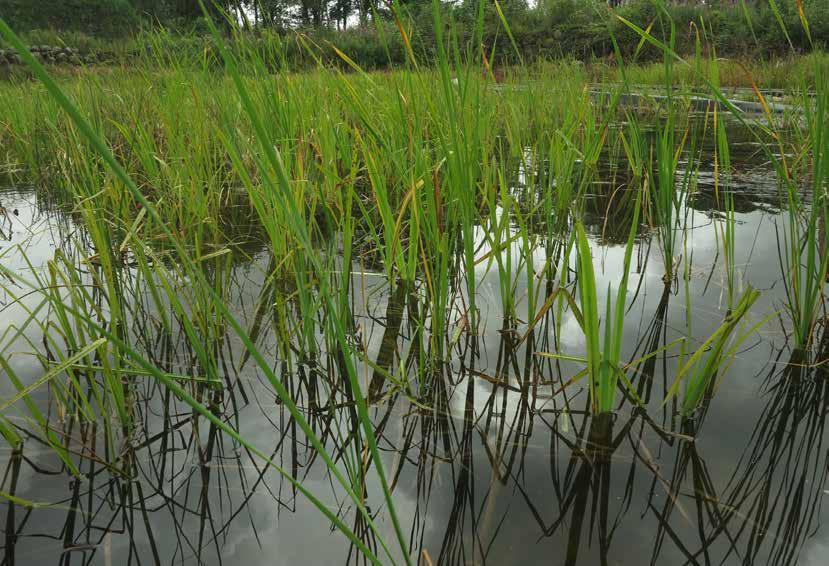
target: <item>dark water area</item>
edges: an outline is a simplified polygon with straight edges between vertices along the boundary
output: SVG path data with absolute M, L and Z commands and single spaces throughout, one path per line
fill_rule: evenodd
M 829 398 L 827 366 L 805 367 L 787 342 L 785 315 L 776 316 L 785 298 L 778 252 L 779 234 L 785 227 L 776 181 L 752 143 L 733 135 L 736 269 L 739 289 L 750 283 L 763 293 L 749 314 L 752 324 L 773 315 L 742 347 L 706 407 L 684 422 L 676 415 L 676 399 L 663 402 L 677 369 L 677 352 L 671 348 L 635 366 L 631 379 L 644 406 L 624 402 L 612 416 L 590 417 L 585 385 L 561 386 L 581 369 L 577 363 L 547 357 L 558 339 L 562 353 L 583 356 L 586 341 L 571 311 L 565 309 L 555 323 L 546 317 L 529 332 L 527 319 L 505 329 L 496 268 L 479 264 L 477 300 L 482 317 L 479 336 L 459 332 L 452 344 L 451 363 L 439 368 L 417 404 L 387 382 L 378 367 L 396 375 L 414 371 L 412 299 L 402 287 L 389 288 L 383 275 L 352 266 L 353 310 L 359 341 L 373 364 L 359 366 L 398 514 L 417 563 L 457 565 L 541 564 L 582 565 L 762 564 L 819 566 L 829 563 L 826 417 Z M 3 500 L 0 506 L 3 564 L 348 564 L 365 562 L 347 540 L 280 475 L 201 419 L 149 377 L 137 380 L 137 427 L 116 446 L 107 446 L 99 424 L 63 423 L 86 480 L 74 479 L 37 435 L 27 438 L 22 451 L 0 448 Z M 632 361 L 685 335 L 690 312 L 696 347 L 721 323 L 728 309 L 719 231 L 722 214 L 713 195 L 713 170 L 704 163 L 693 200 L 686 203 L 688 281 L 667 286 L 655 234 L 643 223 L 636 245 L 622 359 Z M 234 264 L 228 283 L 231 311 L 256 332 L 257 341 L 336 460 L 355 457 L 346 436 L 357 424 L 324 356 L 317 362 L 292 360 L 276 335 L 279 324 L 266 307 L 281 293 L 266 281 L 270 259 L 253 237 Z M 228 386 L 208 394 L 215 411 L 361 533 L 369 532 L 263 376 L 243 355 L 239 340 L 229 338 L 219 354 Z M 71 213 L 29 188 L 0 190 L 0 263 L 14 271 L 42 270 L 57 248 L 83 258 L 84 234 Z M 608 285 L 619 285 L 625 244 L 609 234 L 624 234 L 631 218 L 621 213 L 616 230 L 603 192 L 597 191 L 587 212 L 601 305 Z M 39 362 L 10 354 L 44 342 L 41 330 L 32 326 L 10 343 L 11 329 L 23 325 L 33 304 L 7 290 L 0 293 L 0 352 L 30 384 L 44 372 Z M 168 367 L 186 367 L 188 356 L 182 335 L 160 341 L 153 336 L 153 312 L 144 312 L 133 327 L 137 343 Z M 375 476 L 368 474 L 367 505 L 388 542 L 395 537 Z M 518 318 L 526 311 L 527 279 L 517 278 Z M 52 404 L 47 386 L 31 395 L 46 411 Z M 815 359 L 829 359 L 829 336 L 820 338 Z M 105 454 L 120 454 L 119 469 L 107 468 Z M 6 379 L 0 379 L 2 398 L 14 395 Z M 22 410 L 15 425 L 32 428 Z M 370 548 L 380 544 L 366 535 Z

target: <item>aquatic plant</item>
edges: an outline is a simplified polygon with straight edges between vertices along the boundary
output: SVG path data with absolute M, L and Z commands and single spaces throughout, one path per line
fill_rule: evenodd
M 625 249 L 621 280 L 616 291 L 615 300 L 611 300 L 611 286 L 608 282 L 604 319 L 601 318 L 595 272 L 590 244 L 582 222 L 576 222 L 575 239 L 579 309 L 574 308 L 574 313 L 584 333 L 586 344 L 586 356 L 582 359 L 569 357 L 565 358 L 584 362 L 587 367 L 569 381 L 573 382 L 586 376 L 589 381 L 590 405 L 594 415 L 614 410 L 616 403 L 618 384 L 620 380 L 632 391 L 632 387 L 620 363 L 630 266 L 638 225 L 640 202 L 638 197 Z M 603 323 L 604 329 L 599 331 Z
M 477 379 L 485 379 L 495 390 L 485 402 L 507 414 L 507 392 L 520 396 L 515 430 L 492 410 L 486 419 L 498 423 L 497 456 L 508 463 L 534 422 L 538 389 L 560 377 L 559 362 L 575 362 L 584 367 L 554 393 L 554 398 L 587 377 L 591 425 L 578 433 L 592 459 L 607 459 L 620 392 L 640 405 L 653 398 L 652 382 L 631 384 L 634 367 L 644 379 L 653 379 L 656 356 L 681 342 L 668 342 L 671 285 L 662 286 L 651 333 L 634 360 L 624 364 L 621 352 L 630 343 L 631 271 L 642 275 L 636 293 L 647 292 L 650 237 L 639 218 L 647 218 L 658 238 L 666 283 L 682 278 L 687 320 L 686 345 L 693 342 L 687 205 L 707 143 L 714 137 L 715 187 L 727 215 L 717 227 L 724 255 L 729 311 L 717 329 L 690 353 L 682 348 L 676 373 L 663 370 L 668 400 L 682 396 L 680 415 L 690 421 L 729 370 L 740 345 L 759 329 L 744 322 L 759 293 L 751 287 L 738 299 L 735 203 L 728 176 L 733 172 L 723 109 L 715 109 L 712 137 L 697 138 L 688 92 L 676 90 L 672 39 L 666 44 L 661 72 L 669 103 L 646 116 L 620 106 L 630 78 L 594 98 L 587 71 L 567 62 L 538 78 L 533 67 L 510 70 L 517 84 L 494 84 L 491 53 L 476 45 L 463 52 L 454 24 L 443 25 L 436 1 L 437 66 L 424 69 L 409 46 L 406 69 L 369 75 L 344 53 L 338 55 L 350 72 L 322 65 L 306 75 L 273 74 L 271 56 L 212 32 L 223 71 L 163 53 L 160 39 L 151 65 L 113 72 L 106 80 L 86 73 L 57 82 L 27 56 L 43 87 L 31 83 L 0 85 L 2 150 L 14 176 L 62 199 L 78 227 L 75 256 L 58 250 L 47 264 L 14 271 L 0 264 L 1 288 L 14 306 L 27 311 L 23 323 L 0 334 L 0 363 L 14 393 L 0 407 L 0 433 L 17 452 L 24 432 L 46 443 L 68 472 L 83 477 L 90 455 L 72 445 L 74 423 L 100 425 L 106 448 L 98 457 L 111 473 L 131 478 L 142 410 L 158 399 L 165 412 L 192 414 L 193 442 L 202 450 L 201 425 L 210 427 L 206 448 L 220 433 L 273 469 L 311 502 L 370 563 L 415 561 L 393 494 L 403 463 L 387 468 L 384 432 L 393 398 L 423 416 L 434 454 L 438 435 L 450 444 L 449 398 L 459 379 L 467 379 L 461 473 L 469 477 Z M 813 160 L 812 202 L 803 197 L 782 152 L 769 142 L 773 126 L 750 126 L 786 185 L 790 219 L 784 249 L 789 305 L 799 344 L 814 342 L 825 286 L 825 109 L 818 103 L 800 161 Z M 334 487 L 336 506 L 308 490 L 296 460 L 288 467 L 245 436 L 237 401 L 252 374 L 268 389 L 295 442 L 305 445 Z M 489 323 L 481 280 L 493 277 L 504 316 L 494 328 L 502 338 L 495 377 L 481 370 Z M 625 242 L 621 275 L 602 292 L 597 252 L 611 242 Z M 237 313 L 239 264 L 257 280 L 252 321 Z M 584 358 L 561 353 L 562 324 L 572 314 L 586 339 Z M 16 370 L 17 356 L 31 356 L 42 373 L 30 384 Z M 733 113 L 711 67 L 705 71 L 717 104 Z M 587 497 L 594 474 L 581 471 L 577 497 Z M 45 392 L 57 416 L 43 411 L 35 394 Z M 410 44 L 409 30 L 395 6 L 404 43 Z M 608 485 L 609 462 L 602 461 L 602 489 Z M 706 85 L 698 56 L 695 83 Z M 404 435 L 409 447 L 419 442 L 411 428 Z M 376 317 L 385 326 L 376 349 Z M 27 330 L 43 336 L 43 346 L 26 337 Z M 524 356 L 521 376 L 511 375 Z M 378 507 L 392 526 L 380 524 Z M 273 352 L 260 344 L 273 337 Z M 653 140 L 647 122 L 658 123 Z
M 788 215 L 788 221 L 785 227 L 782 248 L 780 255 L 786 294 L 786 306 L 792 320 L 794 345 L 797 350 L 806 350 L 814 342 L 814 333 L 823 301 L 829 267 L 829 254 L 827 254 L 826 225 L 829 211 L 829 86 L 824 79 L 819 84 L 813 107 L 809 101 L 804 104 L 809 132 L 809 145 L 811 160 L 810 202 L 807 203 L 798 182 L 790 177 L 783 178 Z
M 698 348 L 686 357 L 683 350 L 673 382 L 664 398 L 666 403 L 676 394 L 684 381 L 684 393 L 681 405 L 681 414 L 686 417 L 692 414 L 713 391 L 716 387 L 718 375 L 721 379 L 726 373 L 741 345 L 769 320 L 765 319 L 750 327 L 741 324 L 748 311 L 760 296 L 760 292 L 749 286 L 735 306 L 726 316 L 724 320 Z M 736 329 L 741 329 L 735 337 L 734 333 Z
M 212 318 L 224 321 L 244 345 L 259 368 L 268 379 L 306 436 L 326 463 L 328 468 L 372 529 L 373 522 L 364 505 L 363 479 L 365 472 L 359 457 L 348 469 L 352 477 L 346 478 L 329 454 L 284 386 L 215 290 L 204 272 L 204 257 L 193 257 L 181 238 L 174 233 L 153 204 L 146 198 L 103 141 L 62 90 L 27 50 L 4 22 L 0 21 L 0 33 L 23 54 L 23 58 L 88 142 L 92 146 L 120 184 L 139 204 L 175 251 L 177 266 L 199 296 L 208 299 Z M 325 505 L 288 472 L 275 463 L 260 449 L 250 443 L 232 427 L 216 416 L 212 410 L 189 393 L 173 378 L 124 341 L 116 329 L 108 328 L 92 317 L 87 310 L 78 310 L 64 303 L 61 297 L 53 294 L 45 298 L 56 308 L 71 313 L 73 320 L 94 329 L 104 337 L 113 351 L 138 369 L 146 372 L 203 417 L 282 474 L 373 562 L 380 563 L 379 559 L 336 513 Z M 320 275 L 321 293 L 327 304 L 331 334 L 344 352 L 353 350 L 333 303 L 333 295 L 325 291 L 325 271 L 321 260 L 314 255 L 307 227 L 302 223 L 283 164 L 274 148 L 230 54 L 225 50 L 224 55 L 239 95 L 263 151 L 255 156 L 266 194 L 279 209 L 289 214 L 285 217 L 292 235 L 304 245 L 311 268 Z M 153 297 L 161 295 L 171 304 L 204 371 L 208 372 L 208 382 L 217 360 L 205 349 L 171 278 L 162 276 Z M 365 402 L 357 382 L 352 357 L 346 354 L 343 358 L 345 375 L 352 375 L 352 393 L 358 407 L 358 418 L 364 421 L 365 442 L 373 457 L 373 465 L 380 479 L 390 511 L 394 516 L 394 508 L 377 449 L 373 426 L 367 414 Z M 148 260 L 151 248 L 133 235 L 133 247 L 142 250 L 136 255 L 146 271 L 152 263 L 154 273 L 160 272 L 163 259 Z M 3 270 L 12 280 L 36 292 L 43 292 L 41 287 L 15 273 Z M 405 541 L 398 529 L 401 554 L 407 563 L 410 559 Z M 384 552 L 392 562 L 397 560 L 383 541 L 379 539 Z M 304 272 L 298 269 L 298 284 L 302 286 Z M 362 454 L 362 446 L 357 442 L 356 454 Z M 262 217 L 266 226 L 275 219 Z M 111 248 L 101 253 L 115 253 Z M 95 348 L 104 344 L 96 341 Z

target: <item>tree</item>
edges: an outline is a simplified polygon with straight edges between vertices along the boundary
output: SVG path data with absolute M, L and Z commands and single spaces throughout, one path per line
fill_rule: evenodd
M 187 21 L 197 20 L 204 16 L 199 0 L 131 0 L 136 9 L 140 12 L 159 20 L 178 19 Z M 243 4 L 243 0 L 203 0 L 205 8 L 209 11 L 216 20 L 220 19 L 223 11 L 240 10 Z

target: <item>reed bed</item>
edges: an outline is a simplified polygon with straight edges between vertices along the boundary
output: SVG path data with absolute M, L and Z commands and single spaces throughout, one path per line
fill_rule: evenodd
M 760 293 L 738 278 L 726 119 L 742 124 L 773 162 L 779 181 L 779 205 L 789 215 L 781 233 L 780 266 L 788 297 L 780 316 L 796 350 L 808 352 L 825 322 L 827 189 L 828 85 L 817 79 L 814 98 L 803 89 L 794 134 L 770 113 L 752 122 L 726 98 L 715 79 L 717 60 L 676 61 L 670 45 L 639 29 L 643 39 L 663 48 L 667 101 L 648 109 L 622 107 L 632 83 L 627 77 L 597 98 L 580 66 L 562 63 L 539 73 L 517 69 L 504 84 L 495 82 L 487 55 L 440 36 L 437 68 L 422 69 L 412 55 L 408 68 L 379 74 L 322 67 L 304 74 L 273 73 L 260 55 L 228 42 L 214 29 L 225 69 L 180 63 L 160 51 L 143 66 L 54 80 L 32 57 L 24 57 L 39 82 L 0 83 L 0 156 L 6 173 L 18 184 L 31 183 L 61 202 L 82 229 L 72 255 L 58 249 L 47 263 L 13 271 L 1 265 L 3 290 L 13 306 L 26 310 L 23 322 L 0 333 L 0 364 L 15 393 L 2 403 L 0 433 L 17 450 L 23 436 L 38 438 L 53 449 L 71 475 L 85 475 L 69 443 L 71 423 L 100 423 L 107 448 L 100 458 L 110 469 L 129 474 L 130 447 L 140 428 L 138 390 L 147 380 L 193 412 L 194 419 L 229 437 L 286 478 L 373 564 L 417 561 L 395 510 L 394 481 L 380 447 L 374 410 L 390 394 L 405 395 L 418 410 L 434 411 L 461 350 L 488 332 L 482 282 L 496 280 L 502 316 L 498 330 L 523 345 L 543 331 L 553 338 L 529 357 L 556 361 L 545 377 L 567 394 L 588 378 L 586 411 L 597 416 L 589 437 L 604 437 L 602 420 L 625 407 L 648 408 L 637 375 L 655 357 L 678 349 L 673 383 L 662 393 L 663 406 L 684 391 L 674 415 L 691 431 L 742 345 L 761 330 L 771 313 L 752 313 Z M 702 158 L 717 162 L 716 189 L 725 212 L 719 233 L 728 296 L 721 323 L 706 336 L 694 335 L 689 307 L 686 336 L 636 353 L 625 344 L 625 317 L 641 283 L 634 259 L 650 237 L 662 252 L 666 298 L 689 279 L 688 204 L 699 197 L 697 169 Z M 236 348 L 235 369 L 251 364 L 273 390 L 347 502 L 348 512 L 327 502 L 243 435 L 229 401 L 238 389 L 224 355 Z M 381 279 L 389 294 L 388 339 L 396 353 L 388 359 L 372 358 L 362 344 L 354 297 L 367 276 Z M 231 282 L 237 265 L 263 256 L 261 293 L 252 322 L 234 313 Z M 319 410 L 334 426 L 323 438 L 310 413 L 288 384 L 299 372 L 310 372 L 321 390 Z M 690 90 L 675 90 L 674 67 L 706 64 L 707 72 L 696 77 L 715 103 L 710 113 L 695 110 Z M 617 285 L 598 284 L 598 251 L 612 245 L 614 238 L 624 257 Z M 583 353 L 560 348 L 563 319 L 575 317 L 585 340 Z M 40 378 L 25 384 L 11 363 L 24 355 L 43 368 Z M 271 327 L 278 338 L 278 352 L 260 350 L 262 327 Z M 178 356 L 162 358 L 151 341 L 181 344 Z M 588 233 L 585 221 L 591 214 L 605 217 L 599 233 Z M 411 329 L 405 350 L 396 346 L 403 316 Z M 36 394 L 47 388 L 53 413 L 46 414 Z M 392 528 L 377 525 L 376 506 L 386 509 Z M 44 337 L 41 345 L 25 337 L 35 328 Z M 12 45 L 19 40 L 1 23 L 0 31 Z M 610 163 L 616 183 L 602 183 Z

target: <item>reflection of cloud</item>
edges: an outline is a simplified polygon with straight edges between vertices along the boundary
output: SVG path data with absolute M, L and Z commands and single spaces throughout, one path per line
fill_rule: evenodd
M 829 541 L 825 538 L 821 540 L 811 540 L 807 542 L 802 554 L 802 566 L 825 566 L 829 560 Z M 824 497 L 829 497 L 829 495 L 825 494 Z
M 571 311 L 566 311 L 562 326 L 562 330 L 560 340 L 562 345 L 562 349 L 566 352 L 576 352 L 583 353 L 585 348 L 585 336 L 575 316 Z
M 2 191 L 0 195 L 0 205 L 10 211 L 15 210 L 16 214 L 9 214 L 9 221 L 2 236 L 9 239 L 0 239 L 0 264 L 28 281 L 35 282 L 36 277 L 44 277 L 46 263 L 53 258 L 55 251 L 60 245 L 62 222 L 69 222 L 68 217 L 59 217 L 46 210 L 36 199 L 34 193 Z M 0 287 L 0 352 L 4 353 L 13 370 L 25 385 L 32 383 L 43 371 L 41 365 L 31 356 L 21 355 L 16 353 L 29 351 L 31 343 L 37 344 L 42 342 L 43 332 L 38 324 L 29 324 L 24 327 L 31 314 L 43 300 L 41 293 L 29 293 L 27 289 L 4 280 Z M 15 388 L 7 378 L 0 380 L 0 395 L 8 397 Z M 7 328 L 23 328 L 21 335 L 11 341 L 1 341 Z M 9 412 L 15 413 L 23 404 L 17 404 Z

